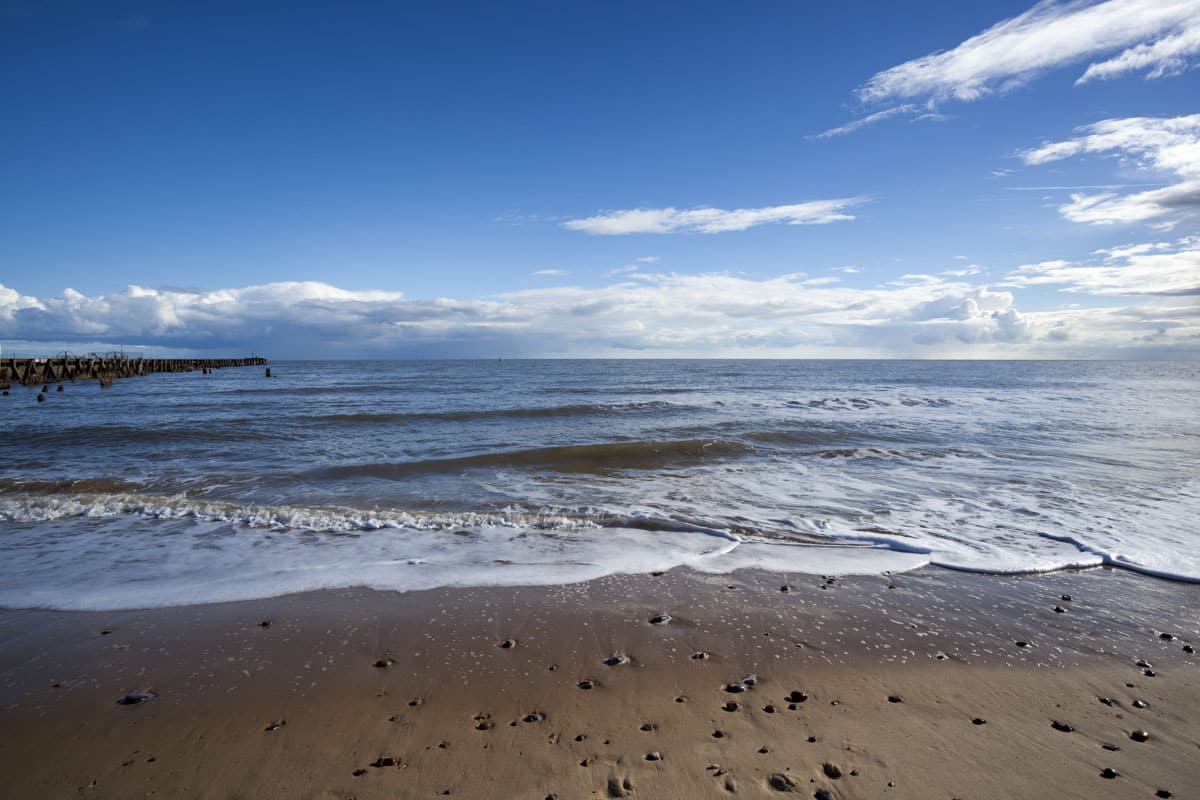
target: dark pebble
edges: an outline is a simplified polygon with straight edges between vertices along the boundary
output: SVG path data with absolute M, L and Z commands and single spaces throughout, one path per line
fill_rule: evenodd
M 1156 677 L 1157 673 L 1152 669 L 1143 669 L 1143 675 L 1147 677 Z
M 1151 737 L 1146 730 L 1136 730 L 1130 733 L 1130 739 L 1131 739 L 1137 742 L 1146 742 Z
M 766 754 L 770 752 L 770 748 L 764 745 L 765 746 L 760 747 L 758 751 L 759 754 Z
M 722 730 L 714 730 L 712 734 L 711 734 L 713 738 L 724 738 L 725 734 Z
M 595 687 L 595 683 L 591 680 L 585 679 L 576 684 L 578 689 L 585 690 L 590 690 Z
M 1159 798 L 1168 798 L 1172 797 L 1172 793 L 1168 790 L 1164 789 L 1160 789 L 1156 791 L 1155 796 Z
M 808 743 L 816 743 L 817 740 L 815 736 L 810 736 L 806 739 Z
M 386 756 L 382 756 L 368 766 L 380 768 L 396 766 L 396 760 L 394 757 Z
M 1066 609 L 1065 609 L 1061 606 L 1056 605 L 1053 609 L 1055 613 L 1066 613 Z
M 650 624 L 663 625 L 670 623 L 672 619 L 670 615 L 665 613 L 656 615 L 649 620 Z
M 384 657 L 377 660 L 373 663 L 373 667 L 382 669 L 390 667 L 394 662 L 394 660 L 388 657 Z
M 1166 641 L 1173 641 L 1176 637 L 1172 634 L 1164 632 L 1159 634 L 1159 638 Z
M 1015 643 L 1017 647 L 1022 648 L 1026 648 L 1030 646 L 1029 642 L 1025 641 L 1016 641 Z
M 987 724 L 987 720 L 980 718 L 975 718 L 972 720 L 972 724 L 977 725 L 982 725 Z
M 641 731 L 646 732 L 651 732 L 655 730 L 656 726 L 651 723 L 644 723 L 640 728 Z
M 746 689 L 745 685 L 739 682 L 740 683 L 732 683 L 728 684 L 724 687 L 724 691 L 735 694 L 744 692 Z
M 615 654 L 604 659 L 602 663 L 607 666 L 620 666 L 629 663 L 629 657 L 619 654 Z
M 795 792 L 798 788 L 798 784 L 788 775 L 781 773 L 774 773 L 768 778 L 768 782 L 771 787 L 777 791 L 784 792 Z
M 1119 746 L 1109 743 L 1105 743 L 1107 744 L 1102 745 L 1102 748 L 1108 751 L 1115 752 L 1120 751 L 1121 748 Z
M 1189 644 L 1185 644 L 1182 648 L 1182 651 L 1189 654 L 1193 654 L 1195 652 L 1193 646 Z
M 524 722 L 529 723 L 538 723 L 545 720 L 545 715 L 539 712 L 533 712 L 526 715 L 523 719 Z
M 732 701 L 727 701 L 722 707 L 724 711 L 729 712 L 736 712 L 740 708 L 740 704 L 736 702 Z
M 1142 668 L 1151 668 L 1152 664 L 1144 659 L 1140 659 L 1135 662 L 1135 666 Z
M 773 704 L 769 704 L 765 706 L 762 709 L 765 713 L 772 714 L 776 712 L 776 708 Z
M 1113 779 L 1119 776 L 1118 772 L 1112 768 L 1105 768 L 1100 774 L 1101 777 L 1107 779 Z
M 287 723 L 283 721 L 279 721 L 281 722 L 272 723 L 264 728 L 264 732 L 265 731 L 269 732 L 277 730 Z
M 1063 722 L 1057 721 L 1052 721 L 1052 727 L 1056 730 L 1063 732 L 1073 732 L 1074 728 L 1069 724 Z
M 269 620 L 265 620 L 261 622 L 260 621 L 259 626 L 263 628 L 270 628 L 273 623 Z
M 1112 707 L 1116 705 L 1116 701 L 1111 698 L 1105 697 L 1099 697 L 1098 700 L 1101 703 L 1107 706 Z
M 498 647 L 502 649 L 510 649 L 514 648 L 517 644 L 515 640 L 511 639 L 506 639 L 498 643 Z
M 1143 709 L 1149 707 L 1149 704 L 1145 701 L 1139 698 L 1140 699 L 1135 699 L 1132 703 L 1133 707 L 1140 709 Z
M 652 751 L 654 752 L 647 753 L 644 760 L 651 761 L 659 761 L 663 760 L 663 755 L 657 751 Z
M 902 697 L 898 695 L 889 695 L 887 699 L 889 703 L 903 703 L 904 701 Z
M 700 651 L 692 654 L 690 657 L 693 660 L 706 660 L 710 657 L 706 652 Z
M 653 571 L 652 573 L 651 571 L 651 576 L 656 577 L 660 577 L 664 575 L 666 573 L 663 571 Z
M 1063 594 L 1060 599 L 1064 601 L 1069 602 L 1073 599 L 1071 595 L 1067 594 Z
M 359 768 L 353 771 L 352 776 L 357 777 L 364 775 L 366 773 L 366 769 Z
M 827 762 L 824 763 L 822 768 L 825 775 L 831 779 L 841 779 L 843 772 L 835 765 Z
M 807 693 L 800 691 L 793 691 L 784 699 L 790 703 L 798 703 L 805 702 L 808 698 Z
M 835 800 L 833 795 L 828 789 L 818 789 L 814 794 L 814 800 Z
M 420 706 L 424 703 L 424 699 L 420 697 L 416 697 L 409 701 L 408 705 L 412 707 Z
M 137 692 L 126 694 L 115 702 L 120 705 L 135 705 L 155 699 L 158 695 L 153 692 Z

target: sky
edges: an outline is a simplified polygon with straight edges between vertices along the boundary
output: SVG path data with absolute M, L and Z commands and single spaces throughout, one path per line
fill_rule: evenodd
M 0 0 L 0 356 L 123 349 L 162 354 L 329 357 L 1199 358 L 1200 342 L 1200 0 L 670 3 L 66 2 Z

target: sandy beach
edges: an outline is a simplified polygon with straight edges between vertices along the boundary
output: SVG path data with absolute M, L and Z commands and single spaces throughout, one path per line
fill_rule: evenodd
M 250 602 L 130 612 L 5 611 L 0 616 L 1 772 L 7 797 L 379 798 L 440 796 L 529 798 L 783 796 L 848 798 L 1191 797 L 1200 785 L 1200 663 L 1195 654 L 1200 586 L 1162 581 L 1114 569 L 1024 577 L 988 577 L 928 569 L 898 576 L 825 578 L 748 572 L 706 577 L 684 570 L 553 587 L 448 589 L 403 594 L 362 590 L 311 593 Z

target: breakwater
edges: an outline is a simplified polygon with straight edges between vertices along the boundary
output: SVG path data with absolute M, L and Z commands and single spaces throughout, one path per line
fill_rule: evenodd
M 36 358 L 12 358 L 0 359 L 0 388 L 7 388 L 14 383 L 30 386 L 79 380 L 96 379 L 105 387 L 115 379 L 142 376 L 156 373 L 201 371 L 231 367 L 263 366 L 268 363 L 266 358 L 258 357 L 219 359 L 161 359 L 119 356 L 86 356 L 82 357 Z

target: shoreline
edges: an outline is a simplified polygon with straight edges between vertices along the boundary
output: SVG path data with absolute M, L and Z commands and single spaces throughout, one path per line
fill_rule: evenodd
M 315 797 L 454 796 L 573 797 L 813 796 L 820 789 L 835 797 L 1005 797 L 1020 793 L 1089 797 L 1153 796 L 1162 789 L 1182 798 L 1199 784 L 1200 664 L 1193 649 L 1200 641 L 1200 587 L 1107 568 L 1026 576 L 987 576 L 929 567 L 900 575 L 833 578 L 748 571 L 713 576 L 684 569 L 549 587 L 481 587 L 404 593 L 332 590 L 221 604 L 113 612 L 0 611 L 0 773 L 15 796 Z M 144 691 L 154 699 L 118 706 L 117 699 Z

